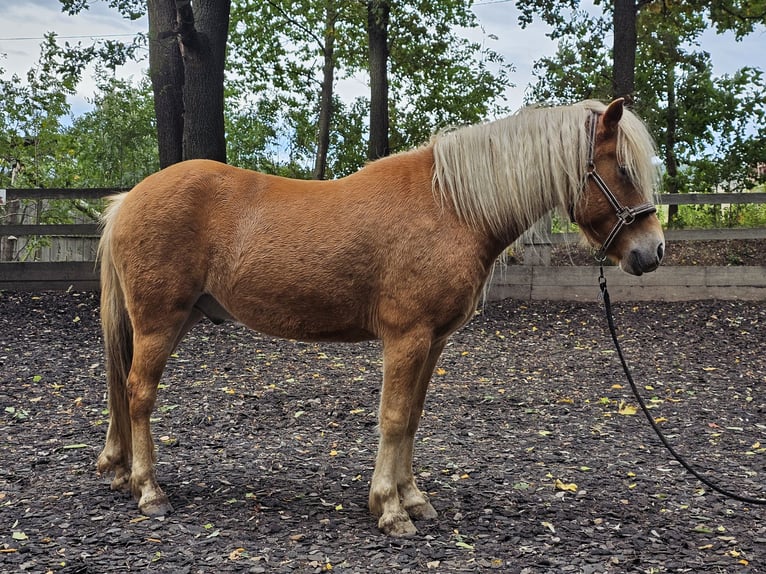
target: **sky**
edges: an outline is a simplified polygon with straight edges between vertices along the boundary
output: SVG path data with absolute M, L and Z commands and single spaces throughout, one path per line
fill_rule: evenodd
M 92 38 L 103 37 L 117 39 L 148 30 L 146 18 L 134 21 L 125 20 L 102 0 L 93 1 L 90 9 L 75 16 L 62 14 L 59 0 L 4 0 L 3 17 L 0 21 L 0 68 L 4 69 L 6 78 L 15 73 L 23 77 L 39 56 L 39 46 L 45 33 L 51 31 L 56 32 L 62 42 L 90 44 Z M 537 22 L 524 29 L 519 28 L 514 2 L 507 0 L 476 0 L 473 9 L 485 34 L 483 39 L 480 32 L 471 38 L 486 43 L 514 67 L 509 79 L 516 85 L 505 92 L 507 107 L 517 109 L 523 105 L 525 90 L 533 82 L 532 67 L 537 59 L 555 54 L 556 44 L 546 36 L 547 27 Z M 746 64 L 766 69 L 766 31 L 762 30 L 737 43 L 731 34 L 718 35 L 709 30 L 702 38 L 699 47 L 711 53 L 715 75 L 730 74 Z M 87 99 L 92 97 L 95 91 L 94 83 L 87 78 L 80 87 L 78 94 L 71 99 L 73 114 L 81 113 L 90 108 Z M 118 75 L 138 80 L 148 65 L 147 59 L 118 69 Z M 367 89 L 360 80 L 347 80 L 338 87 L 351 96 L 366 93 Z M 497 37 L 496 41 L 489 39 L 493 35 Z

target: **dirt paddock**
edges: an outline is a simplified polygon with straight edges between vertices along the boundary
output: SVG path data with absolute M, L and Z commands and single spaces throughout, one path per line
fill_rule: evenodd
M 449 344 L 434 376 L 416 443 L 415 472 L 441 517 L 420 523 L 415 537 L 396 541 L 380 534 L 365 505 L 376 449 L 376 412 L 381 376 L 379 344 L 319 345 L 271 339 L 233 325 L 196 327 L 169 361 L 152 424 L 158 451 L 158 476 L 176 510 L 163 520 L 143 518 L 132 499 L 109 491 L 108 480 L 95 474 L 95 459 L 103 443 L 107 422 L 97 298 L 93 293 L 0 293 L 0 572 L 104 573 L 109 572 L 472 572 L 555 573 L 766 572 L 766 510 L 726 499 L 703 488 L 670 459 L 635 406 L 608 337 L 599 304 L 579 304 L 506 301 L 488 304 Z M 766 497 L 766 303 L 714 302 L 643 304 L 614 301 L 617 323 L 628 360 L 656 419 L 675 445 L 707 474 L 731 490 Z

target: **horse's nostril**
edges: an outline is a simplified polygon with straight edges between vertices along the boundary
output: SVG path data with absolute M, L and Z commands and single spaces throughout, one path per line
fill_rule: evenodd
M 665 244 L 661 243 L 658 245 L 657 252 L 658 260 L 661 261 L 663 257 L 664 253 L 664 245 Z

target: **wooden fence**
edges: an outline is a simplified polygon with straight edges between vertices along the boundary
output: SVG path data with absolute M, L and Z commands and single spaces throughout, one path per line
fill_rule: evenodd
M 118 188 L 93 188 L 83 189 L 51 188 L 47 189 L 10 189 L 0 190 L 0 205 L 5 205 L 6 217 L 0 221 L 0 252 L 4 259 L 15 259 L 11 261 L 0 261 L 0 290 L 98 290 L 99 283 L 94 254 L 100 232 L 99 224 L 95 221 L 69 224 L 50 224 L 40 223 L 43 202 L 50 200 L 98 200 L 125 190 Z M 80 255 L 73 258 L 78 260 L 50 261 L 17 261 L 20 238 L 45 237 L 59 242 L 62 238 L 81 240 Z M 37 207 L 33 223 L 18 222 L 22 200 L 37 202 Z
M 655 272 L 638 278 L 625 275 L 612 268 L 606 269 L 613 297 L 629 300 L 687 300 L 708 298 L 766 300 L 766 267 L 757 266 L 727 267 L 665 266 Z M 575 233 L 549 233 L 539 229 L 527 235 L 525 241 L 533 257 L 528 258 L 532 264 L 508 266 L 498 264 L 488 290 L 488 299 L 514 298 L 525 299 L 573 299 L 594 300 L 597 289 L 596 271 L 594 267 L 554 267 L 549 265 L 550 256 L 546 254 L 554 244 L 577 241 Z M 0 290 L 97 290 L 99 286 L 96 264 L 91 257 L 81 261 L 56 261 L 0 262 Z M 20 237 L 85 238 L 95 247 L 100 231 L 97 222 L 49 225 L 37 222 L 32 224 L 17 222 L 0 219 L 0 242 L 8 251 Z M 39 201 L 65 199 L 97 200 L 124 190 L 112 188 L 92 189 L 14 189 L 0 190 L 0 205 L 5 204 L 8 212 L 22 200 Z M 714 194 L 664 194 L 657 203 L 665 205 L 725 205 L 766 203 L 766 193 L 718 193 Z M 766 239 L 766 228 L 719 228 L 695 230 L 667 230 L 665 238 L 670 241 L 701 240 Z

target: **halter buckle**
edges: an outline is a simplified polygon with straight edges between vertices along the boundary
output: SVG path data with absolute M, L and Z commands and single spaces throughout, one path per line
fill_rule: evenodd
M 629 207 L 622 206 L 616 211 L 616 216 L 622 221 L 624 225 L 630 225 L 636 221 L 637 215 L 635 211 Z

